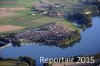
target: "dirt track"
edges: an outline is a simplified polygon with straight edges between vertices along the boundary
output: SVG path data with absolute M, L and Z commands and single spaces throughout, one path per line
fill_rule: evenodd
M 0 4 L 16 4 L 16 2 L 12 2 L 6 1 L 8 2 L 2 1 L 0 1 Z
M 1 11 L 0 12 L 0 16 L 7 16 L 15 14 L 13 12 Z
M 25 28 L 25 27 L 14 26 L 10 25 L 2 25 L 4 26 L 0 26 L 0 32 L 4 32 L 8 31 L 19 30 Z
M 21 7 L 18 7 L 14 8 L 0 8 L 0 16 L 7 16 L 15 14 L 14 13 L 14 11 L 27 10 L 28 8 Z
M 16 11 L 23 10 L 27 10 L 28 8 L 21 7 L 18 7 L 14 8 L 0 8 L 0 11 Z

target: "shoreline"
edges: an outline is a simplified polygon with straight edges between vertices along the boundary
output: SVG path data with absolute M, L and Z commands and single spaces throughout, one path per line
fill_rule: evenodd
M 54 23 L 49 23 L 51 24 L 47 24 L 43 26 L 41 26 L 37 28 L 32 29 L 17 33 L 11 33 L 4 36 L 3 39 L 7 40 L 11 43 L 15 45 L 19 45 L 24 42 L 28 41 L 37 42 L 35 43 L 40 43 L 49 44 L 47 45 L 51 44 L 66 45 L 70 44 L 80 39 L 80 34 L 79 30 L 74 31 L 71 29 L 72 30 L 68 29 L 71 27 L 67 28 L 66 28 L 58 24 Z
M 79 35 L 81 34 L 76 30 L 77 31 L 72 31 L 67 28 L 66 29 L 59 25 L 57 25 L 53 23 L 49 24 L 48 24 L 44 26 L 37 28 L 33 29 L 20 33 L 16 35 L 14 40 L 16 43 L 16 40 L 20 41 L 21 40 L 29 40 L 34 42 L 34 41 L 38 43 L 45 43 L 50 44 L 51 43 L 56 44 L 60 44 L 61 45 L 62 44 L 63 46 L 63 42 L 65 44 L 69 44 L 79 39 L 81 37 Z

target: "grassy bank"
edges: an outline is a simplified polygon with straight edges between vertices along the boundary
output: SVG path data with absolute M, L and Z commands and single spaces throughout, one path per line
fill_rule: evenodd
M 37 66 L 35 64 L 35 60 L 30 57 L 25 57 L 27 56 L 23 57 L 25 56 L 19 56 L 17 59 L 13 58 L 6 58 L 0 57 L 0 66 Z
M 70 26 L 68 27 L 75 29 L 79 29 L 77 27 L 70 22 L 69 22 L 63 18 L 58 18 L 50 17 L 42 15 L 38 12 L 29 10 L 23 10 L 19 11 L 15 11 L 13 15 L 7 16 L 0 16 L 0 25 L 11 25 L 20 26 L 28 28 L 33 28 L 38 27 L 45 24 L 54 22 L 58 22 L 59 24 L 63 23 L 61 24 L 66 24 L 66 26 Z M 34 14 L 36 15 L 31 15 Z
M 20 64 L 16 63 L 18 62 L 12 61 L 0 61 L 0 66 L 28 66 L 30 65 L 24 62 L 20 62 Z
M 29 7 L 33 6 L 33 4 L 34 0 L 0 0 L 1 4 L 0 3 L 0 7 Z
M 61 23 L 66 24 L 66 26 L 70 27 L 70 28 L 75 30 L 78 29 L 76 26 L 71 23 L 67 21 L 63 18 L 57 18 L 45 16 L 40 14 L 39 12 L 35 11 L 31 11 L 31 9 L 26 9 L 28 10 L 22 10 L 14 11 L 10 11 L 8 12 L 13 12 L 13 15 L 4 16 L 0 16 L 0 25 L 11 25 L 20 26 L 28 28 L 33 28 L 38 27 L 45 24 L 55 22 L 59 22 L 61 25 Z M 26 7 L 24 8 L 29 7 L 33 7 L 34 4 L 32 3 L 39 2 L 39 0 L 0 0 L 1 4 L 0 3 L 0 7 L 12 8 L 13 7 Z M 54 1 L 52 0 L 50 2 L 54 3 Z M 60 0 L 58 1 L 61 2 Z M 36 15 L 31 15 L 34 14 Z M 63 0 L 62 2 L 64 2 Z M 34 10 L 33 8 L 32 10 Z

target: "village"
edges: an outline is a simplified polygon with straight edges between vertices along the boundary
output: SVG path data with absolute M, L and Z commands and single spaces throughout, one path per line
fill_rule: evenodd
M 33 28 L 33 29 L 26 30 L 22 32 L 18 32 L 17 35 L 13 36 L 16 38 L 12 39 L 16 42 L 15 40 L 21 41 L 20 40 L 24 39 L 38 41 L 42 41 L 42 42 L 44 41 L 48 43 L 56 43 L 60 44 L 61 39 L 62 40 L 66 40 L 68 38 L 71 40 L 70 38 L 76 34 L 79 34 L 76 37 L 80 34 L 79 33 L 77 29 L 74 28 L 73 30 L 72 27 L 68 27 L 68 25 L 67 24 L 65 25 L 61 25 L 61 22 L 59 22 L 58 21 L 63 18 L 66 18 L 68 20 L 74 17 L 73 15 L 75 14 L 75 16 L 77 16 L 81 14 L 82 15 L 87 15 L 86 16 L 83 16 L 81 17 L 84 18 L 84 17 L 88 16 L 88 15 L 93 13 L 93 10 L 91 8 L 95 7 L 94 6 L 88 7 L 90 8 L 85 7 L 85 5 L 83 4 L 79 4 L 83 2 L 83 3 L 88 2 L 86 1 L 82 1 L 78 2 L 80 1 L 77 2 L 77 0 L 73 5 L 72 3 L 69 8 L 69 5 L 67 5 L 60 3 L 52 3 L 46 0 L 39 0 L 39 2 L 34 4 L 34 8 L 38 13 L 39 16 L 45 17 L 47 18 L 48 16 L 48 21 L 51 17 L 51 19 L 54 18 L 55 20 L 51 22 L 53 23 L 49 23 L 45 22 L 47 23 L 39 26 L 41 27 L 34 27 L 36 28 L 30 27 Z M 11 12 L 9 11 L 14 11 L 27 10 L 27 8 L 5 8 L 4 11 Z M 6 31 L 8 31 L 12 29 L 12 30 L 23 29 L 27 27 L 21 27 L 17 26 L 19 27 L 15 26 L 7 25 L 5 27 L 7 27 L 11 29 L 6 29 Z M 32 18 L 33 17 L 37 16 L 37 13 L 31 13 Z M 19 21 L 23 21 L 23 17 L 22 19 L 20 18 L 15 20 Z M 96 1 L 88 1 L 90 3 L 94 2 L 98 2 Z M 39 20 L 41 21 L 37 21 L 40 23 L 42 23 L 42 20 Z M 76 25 L 74 24 L 72 25 L 77 27 L 78 25 L 78 24 Z M 29 24 L 29 25 L 33 25 L 31 24 L 30 23 L 33 23 L 31 22 L 30 22 Z M 70 45 L 70 41 L 68 41 L 67 44 L 69 43 Z M 4 29 L 4 26 L 3 26 L 1 27 Z M 63 26 L 67 26 L 67 27 L 63 27 Z M 83 22 L 82 26 L 84 24 Z M 78 36 L 77 40 L 79 38 Z M 91 19 L 86 19 L 89 20 Z M 5 44 L 4 41 L 3 43 Z M 59 23 L 59 25 L 57 24 Z M 17 42 L 19 43 L 21 42 Z M 72 17 L 69 17 L 70 16 Z
M 77 60 L 76 55 L 78 56 L 79 55 L 84 56 L 84 50 L 88 54 L 89 52 L 94 54 L 93 57 L 95 54 L 96 50 L 99 52 L 98 48 L 100 47 L 96 44 L 93 44 L 96 37 L 95 38 L 93 37 L 97 34 L 96 33 L 92 35 L 92 34 L 91 30 L 90 33 L 87 33 L 88 32 L 86 29 L 92 27 L 92 20 L 93 16 L 98 15 L 100 15 L 100 4 L 98 6 L 98 4 L 100 1 L 100 0 L 8 0 L 2 0 L 0 3 L 1 7 L 0 5 L 0 52 L 2 57 L 0 57 L 0 65 L 7 66 L 7 65 L 11 66 L 15 65 L 20 66 L 24 66 L 25 64 L 28 66 L 72 66 L 81 66 L 98 65 L 100 62 L 99 58 L 94 59 L 96 60 L 93 64 L 89 63 L 80 63 L 78 64 L 74 62 L 72 63 L 58 63 L 48 64 L 50 63 L 44 64 L 40 64 L 38 60 L 36 59 L 38 59 L 40 55 L 43 56 L 43 55 L 48 57 L 59 57 L 57 58 L 63 57 L 70 56 L 74 57 L 75 55 L 75 60 Z M 15 60 L 10 58 L 12 57 L 14 57 L 15 58 L 20 55 L 25 57 L 19 58 L 14 61 Z M 7 56 L 8 57 L 12 60 L 6 59 L 5 60 L 2 58 Z M 33 62 L 30 61 L 33 59 L 37 60 L 33 63 Z M 83 34 L 85 34 L 85 30 L 86 30 L 86 35 Z M 95 48 L 96 46 L 94 45 L 97 45 L 97 48 Z M 30 58 L 26 57 L 28 56 L 32 58 Z M 96 32 L 95 30 L 92 32 Z M 25 62 L 27 63 L 23 63 L 23 61 Z M 88 42 L 89 40 L 90 42 L 90 43 Z M 33 65 L 35 64 L 36 62 L 36 65 Z M 93 51 L 90 50 L 92 49 Z M 82 49 L 82 53 L 81 51 Z
M 15 40 L 23 40 L 23 39 L 36 41 L 44 43 L 50 43 L 48 44 L 53 43 L 60 44 L 61 46 L 61 41 L 68 39 L 70 40 L 68 41 L 72 40 L 71 37 L 71 36 L 79 35 L 78 31 L 72 30 L 67 29 L 69 28 L 65 28 L 61 26 L 56 24 L 57 23 L 50 23 L 52 24 L 48 24 L 44 26 L 42 26 L 38 28 L 33 29 L 20 33 L 15 36 Z M 79 36 L 75 36 L 78 38 L 76 40 L 80 39 L 77 37 Z
M 85 0 L 77 1 L 76 0 L 77 4 L 76 3 L 69 6 L 69 4 L 67 5 L 68 4 L 56 3 L 50 3 L 49 1 L 45 0 L 46 1 L 42 0 L 39 0 L 39 4 L 38 2 L 39 5 L 36 4 L 34 7 L 36 9 L 41 12 L 40 13 L 40 14 L 49 16 L 54 17 L 63 17 L 67 15 L 68 16 L 70 14 L 75 14 L 79 13 L 83 14 L 87 14 L 87 15 L 92 13 L 92 9 L 91 11 L 92 6 L 87 8 L 84 4 L 86 3 L 89 4 L 87 3 L 92 4 L 100 1 L 98 0 L 87 0 L 83 1 Z M 72 2 L 74 3 L 73 0 Z M 74 12 L 73 10 L 74 8 Z

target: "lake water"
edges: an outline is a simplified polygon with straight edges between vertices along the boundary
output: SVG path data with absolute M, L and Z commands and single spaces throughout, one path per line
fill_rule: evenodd
M 62 57 L 76 56 L 79 55 L 90 55 L 98 53 L 100 53 L 100 17 L 93 17 L 92 20 L 93 24 L 91 28 L 87 28 L 84 32 L 82 30 L 81 33 L 81 39 L 79 43 L 76 43 L 72 46 L 65 48 L 65 49 L 54 46 L 37 45 L 33 44 L 35 45 L 23 45 L 20 47 L 13 47 L 12 45 L 3 49 L 0 49 L 0 56 L 3 57 L 8 58 L 6 57 L 17 58 L 19 56 L 26 56 L 34 58 L 36 60 L 36 64 L 39 66 L 43 65 L 40 63 L 40 58 L 41 56 L 49 58 L 52 58 L 50 57 L 54 58 L 57 57 L 55 58 Z

